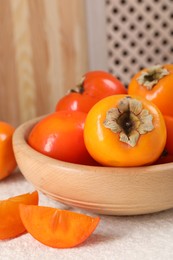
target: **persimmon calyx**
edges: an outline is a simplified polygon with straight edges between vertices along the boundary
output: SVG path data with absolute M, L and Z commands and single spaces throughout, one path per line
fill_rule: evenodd
M 75 88 L 69 90 L 69 93 L 76 93 L 83 94 L 84 90 L 84 86 L 83 85 L 85 80 L 85 76 L 83 76 L 80 80 L 78 84 L 77 84 Z
M 147 69 L 147 71 L 141 73 L 140 77 L 137 80 L 139 84 L 147 88 L 147 90 L 151 90 L 159 81 L 161 79 L 165 76 L 169 74 L 169 71 L 167 69 L 160 65 L 155 65 L 157 66 L 153 66 Z
M 152 114 L 146 109 L 143 108 L 142 102 L 128 96 L 120 100 L 117 106 L 108 110 L 106 114 L 106 117 L 103 123 L 105 127 L 109 129 L 114 133 L 119 134 L 119 140 L 122 142 L 126 143 L 132 147 L 136 146 L 137 143 L 141 135 L 145 134 L 153 130 L 154 126 L 152 122 L 153 118 Z

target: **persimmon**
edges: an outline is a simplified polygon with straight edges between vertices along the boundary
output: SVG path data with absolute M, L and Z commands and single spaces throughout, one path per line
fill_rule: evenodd
M 91 108 L 94 104 L 98 102 L 98 98 L 96 97 L 91 96 L 86 94 L 75 92 L 70 92 L 64 96 L 57 102 L 55 110 L 56 111 L 66 110 L 71 111 L 81 111 L 87 113 Z
M 0 121 L 0 180 L 4 179 L 5 178 L 11 174 L 15 169 L 17 165 L 15 158 L 13 149 L 12 144 L 12 138 L 15 128 L 6 122 Z
M 86 119 L 84 130 L 84 136 L 85 144 L 92 157 L 102 165 L 113 166 L 137 166 L 149 164 L 155 161 L 161 154 L 165 146 L 166 140 L 166 128 L 163 116 L 158 108 L 151 102 L 142 97 L 123 95 L 115 95 L 103 99 L 96 104 L 94 106 L 89 112 Z
M 123 84 L 123 83 L 110 73 L 109 73 L 105 71 L 90 71 L 86 73 L 85 73 L 80 84 L 78 85 L 84 90 L 85 94 L 87 94 L 91 96 L 96 97 L 100 100 L 108 96 L 118 94 L 127 94 L 127 90 Z
M 31 131 L 28 137 L 28 143 L 31 147 L 39 152 L 52 158 L 72 163 L 84 164 L 89 165 L 95 165 L 97 164 L 94 160 L 90 155 L 87 150 L 84 143 L 83 131 L 86 117 L 86 113 L 78 111 L 58 111 L 53 113 L 52 113 L 45 117 L 36 124 Z
M 165 124 L 166 124 L 167 134 L 167 138 L 165 148 L 167 152 L 169 155 L 173 155 L 173 117 L 168 116 L 164 116 Z
M 119 81 L 116 77 L 109 73 L 105 71 L 89 71 L 83 75 L 81 80 L 80 83 L 75 87 L 77 88 L 72 89 L 64 96 L 57 102 L 55 110 L 57 111 L 64 110 L 77 111 L 81 111 L 87 113 L 95 103 L 96 103 L 101 99 L 108 96 L 116 94 L 126 94 L 127 90 L 120 80 Z
M 147 68 L 144 69 L 135 74 L 134 76 L 131 80 L 128 87 L 128 94 L 133 95 L 138 95 L 144 97 L 148 100 L 153 102 L 159 108 L 161 112 L 165 115 L 173 116 L 173 93 L 172 89 L 173 83 L 173 64 L 167 64 L 163 65 L 159 65 Z
M 21 220 L 19 212 L 19 205 L 20 203 L 25 204 L 38 204 L 38 191 L 33 191 L 35 192 L 23 194 L 18 196 L 12 197 L 6 200 L 1 200 L 0 203 L 0 238 L 1 240 L 8 239 L 18 236 L 26 231 L 26 230 Z
M 165 125 L 166 123 L 167 136 L 166 141 L 165 148 L 163 152 L 156 162 L 153 164 L 161 164 L 166 163 L 173 162 L 173 117 L 167 116 L 164 115 Z
M 80 244 L 86 240 L 94 231 L 100 221 L 100 217 L 93 217 L 78 213 L 72 212 L 73 211 L 62 210 L 54 208 L 42 206 L 26 205 L 20 204 L 20 215 L 24 225 L 27 230 L 35 239 L 44 244 L 51 247 L 58 248 L 68 248 L 76 246 Z
M 165 149 L 162 154 L 156 161 L 156 162 L 153 163 L 155 164 L 163 164 L 173 162 L 173 154 L 169 154 Z

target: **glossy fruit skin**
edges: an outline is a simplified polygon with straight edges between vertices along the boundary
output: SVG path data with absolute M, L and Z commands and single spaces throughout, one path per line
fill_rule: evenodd
M 13 172 L 17 165 L 14 154 L 12 144 L 12 137 L 15 129 L 9 124 L 5 122 L 1 121 L 0 122 L 0 180 L 4 179 L 5 178 L 11 174 Z
M 79 91 L 79 93 L 74 93 L 76 92 L 69 93 L 63 97 L 57 102 L 55 110 L 57 111 L 61 110 L 65 110 L 82 111 L 87 113 L 95 103 L 96 103 L 103 98 L 111 95 L 120 94 L 126 94 L 127 90 L 123 84 L 115 77 L 111 74 L 105 71 L 90 71 L 85 74 L 84 74 L 82 82 L 78 87 Z
M 100 221 L 100 217 L 92 217 L 82 214 L 77 213 L 70 211 L 47 207 L 40 206 L 26 205 L 20 204 L 20 215 L 24 225 L 27 230 L 35 239 L 44 244 L 51 247 L 56 248 L 69 248 L 74 247 L 80 244 L 86 240 L 94 231 Z
M 132 79 L 128 87 L 128 94 L 133 95 L 138 95 L 144 97 L 148 100 L 153 102 L 160 110 L 164 115 L 166 115 L 173 116 L 173 93 L 172 89 L 173 83 L 173 64 L 164 64 L 166 65 L 162 66 L 168 70 L 170 74 L 165 76 L 161 79 L 159 81 L 151 90 L 147 90 L 144 86 L 140 85 L 137 80 L 139 77 L 146 69 L 144 69 L 138 72 Z
M 59 111 L 50 114 L 41 120 L 34 126 L 29 135 L 28 139 L 28 143 L 31 147 L 39 152 L 52 158 L 72 163 L 91 165 L 97 164 L 89 154 L 85 146 L 84 141 L 83 133 L 85 120 L 86 120 L 86 113 L 81 112 L 77 111 Z
M 136 99 L 142 102 L 144 108 L 150 111 L 153 116 L 153 122 L 155 129 L 147 134 L 141 135 L 135 147 L 131 147 L 127 144 L 120 141 L 118 134 L 114 134 L 111 130 L 104 127 L 103 123 L 106 117 L 106 113 L 110 108 L 115 107 L 122 98 L 127 97 L 127 95 L 114 95 L 101 100 L 89 111 L 85 124 L 84 132 L 84 136 L 85 144 L 89 152 L 93 158 L 101 164 L 107 166 L 120 166 L 124 167 L 131 166 L 138 166 L 151 164 L 153 162 L 160 156 L 164 148 L 166 141 L 166 128 L 164 120 L 162 115 L 158 108 L 152 103 L 141 97 L 131 95 L 131 97 Z
M 0 240 L 9 239 L 18 236 L 26 231 L 26 230 L 21 220 L 19 212 L 19 205 L 20 203 L 25 204 L 32 204 L 37 205 L 38 203 L 38 191 L 33 191 L 35 192 L 23 194 L 18 196 L 12 197 L 6 200 L 0 201 Z
M 84 75 L 84 81 L 83 86 L 86 94 L 96 97 L 100 100 L 108 96 L 118 94 L 126 94 L 127 92 L 127 90 L 123 84 L 115 77 L 111 74 L 107 72 L 103 71 L 90 71 Z
M 165 124 L 166 124 L 167 134 L 167 139 L 165 147 L 165 149 L 169 155 L 173 155 L 173 117 L 168 116 L 164 116 Z
M 79 111 L 87 113 L 91 108 L 92 106 L 98 102 L 98 98 L 90 96 L 91 95 L 76 93 L 69 93 L 60 99 L 57 104 L 55 110 L 58 111 L 64 110 L 73 111 Z

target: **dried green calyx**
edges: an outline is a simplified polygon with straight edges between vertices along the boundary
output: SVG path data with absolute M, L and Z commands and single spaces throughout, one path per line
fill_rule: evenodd
M 128 96 L 122 99 L 121 99 L 117 106 L 118 107 L 112 108 L 107 111 L 106 118 L 103 123 L 105 127 L 109 129 L 114 133 L 119 134 L 119 139 L 120 141 L 128 144 L 133 147 L 136 145 L 139 139 L 140 135 L 146 134 L 148 132 L 152 131 L 154 128 L 153 122 L 152 124 L 153 117 L 147 109 L 143 109 L 143 107 L 142 102 Z
M 160 65 L 155 65 L 157 66 L 153 66 L 148 69 L 146 70 L 148 71 L 143 72 L 137 80 L 140 85 L 144 86 L 149 90 L 150 90 L 157 84 L 160 79 L 169 74 L 169 71 L 165 68 Z

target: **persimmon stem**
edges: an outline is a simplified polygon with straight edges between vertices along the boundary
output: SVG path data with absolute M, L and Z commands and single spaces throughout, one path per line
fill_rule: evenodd
M 169 71 L 165 68 L 159 65 L 155 66 L 154 66 L 147 69 L 146 71 L 142 72 L 140 76 L 137 80 L 139 84 L 145 87 L 149 90 L 151 90 L 159 81 L 161 79 L 169 74 Z
M 143 109 L 142 102 L 139 101 L 128 96 L 124 98 L 118 103 L 117 107 L 112 108 L 107 111 L 106 117 L 103 123 L 106 128 L 110 129 L 113 133 L 118 134 L 119 134 L 119 139 L 120 141 L 128 144 L 133 147 L 136 146 L 137 143 L 139 139 L 140 135 L 146 134 L 148 132 L 152 131 L 154 128 L 152 121 L 153 117 L 149 112 L 147 109 Z
M 134 124 L 133 123 L 133 122 L 130 117 L 130 111 L 126 111 L 128 112 L 125 112 L 119 116 L 119 119 L 118 117 L 117 122 L 121 127 L 124 131 L 126 135 L 130 134 L 130 133 L 132 130 Z
M 74 89 L 70 89 L 70 93 L 76 93 L 83 94 L 85 90 L 83 84 L 84 86 L 84 83 L 85 77 L 82 77 L 79 83 L 78 83 Z

